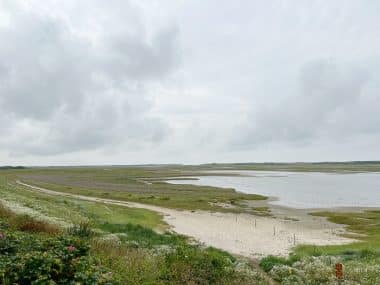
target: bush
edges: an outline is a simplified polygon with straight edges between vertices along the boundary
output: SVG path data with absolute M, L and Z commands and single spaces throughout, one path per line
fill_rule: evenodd
M 356 251 L 352 253 L 349 253 L 349 256 L 355 256 L 358 258 L 352 259 L 345 259 L 348 256 L 347 251 L 341 256 L 316 256 L 306 257 L 290 265 L 286 265 L 276 264 L 269 272 L 270 276 L 274 279 L 285 285 L 292 284 L 305 284 L 309 285 L 336 284 L 335 271 L 335 264 L 343 261 L 344 267 L 344 284 L 356 284 L 367 285 L 380 284 L 380 258 L 371 251 L 363 250 L 365 251 Z
M 0 202 L 0 218 L 6 219 L 6 222 L 1 220 L 2 228 L 9 227 L 13 228 L 15 230 L 19 230 L 27 232 L 40 233 L 56 234 L 60 232 L 60 228 L 56 226 L 46 222 L 38 220 L 28 215 L 21 215 L 11 212 L 8 208 L 4 206 Z
M 89 222 L 82 222 L 78 224 L 76 224 L 74 225 L 69 228 L 68 229 L 67 231 L 69 235 L 77 236 L 80 237 L 85 238 L 89 238 L 94 236 L 94 233 Z
M 111 233 L 124 233 L 125 235 L 122 241 L 126 241 L 133 245 L 133 242 L 137 246 L 149 248 L 158 246 L 163 245 L 176 245 L 185 243 L 185 238 L 181 236 L 167 233 L 161 234 L 156 232 L 151 229 L 144 227 L 140 225 L 129 224 L 112 224 L 107 222 L 99 225 L 99 229 Z
M 290 261 L 282 257 L 279 257 L 270 255 L 266 257 L 262 259 L 261 258 L 260 265 L 263 269 L 265 272 L 269 272 L 274 266 L 279 265 L 287 265 L 291 262 Z
M 39 233 L 58 234 L 61 230 L 57 226 L 41 221 L 35 219 L 27 215 L 22 215 L 18 216 L 15 216 L 11 218 L 9 222 L 11 226 L 18 230 L 35 233 Z
M 0 218 L 6 218 L 12 216 L 12 212 L 2 204 L 0 202 Z
M 274 265 L 272 269 L 270 270 L 270 274 L 274 280 L 279 281 L 281 281 L 285 279 L 289 279 L 293 274 L 294 276 L 295 271 L 292 267 L 285 265 Z
M 0 232 L 0 256 L 3 255 L 9 255 L 14 254 L 17 250 L 18 244 L 19 246 L 19 241 L 14 235 L 3 232 Z
M 168 253 L 165 257 L 163 269 L 161 276 L 161 278 L 170 284 L 230 284 L 232 275 L 233 277 L 233 259 L 229 256 L 213 249 L 201 250 L 194 246 L 180 246 L 173 252 Z
M 44 237 L 14 232 L 1 232 L 0 247 L 0 277 L 3 284 L 98 284 L 115 284 L 112 280 L 112 276 L 104 268 L 100 267 L 95 259 L 89 256 L 89 246 L 87 242 L 79 238 L 64 236 Z

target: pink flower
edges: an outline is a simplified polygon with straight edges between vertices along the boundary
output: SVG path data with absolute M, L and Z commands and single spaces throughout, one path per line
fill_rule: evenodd
M 4 239 L 5 237 L 5 233 L 4 235 L 1 231 L 0 234 L 0 239 Z
M 72 245 L 71 245 L 67 247 L 68 251 L 72 252 L 76 250 L 76 247 Z

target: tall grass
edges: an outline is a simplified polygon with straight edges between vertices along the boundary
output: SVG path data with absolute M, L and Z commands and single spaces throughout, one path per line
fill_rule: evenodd
M 250 267 L 248 263 L 240 263 L 230 256 L 218 250 L 211 248 L 202 248 L 185 244 L 178 245 L 177 247 L 155 250 L 138 247 L 130 247 L 118 242 L 106 240 L 96 240 L 92 243 L 91 252 L 93 255 L 98 257 L 101 262 L 102 266 L 112 268 L 116 279 L 122 284 L 138 285 L 142 284 L 161 285 L 194 285 L 198 284 L 203 285 L 265 285 L 269 283 L 261 273 Z
M 91 227 L 91 223 L 88 221 L 82 221 L 81 223 L 75 224 L 71 226 L 67 229 L 67 233 L 70 235 L 77 236 L 83 238 L 90 238 L 94 236 L 95 234 Z
M 28 215 L 24 214 L 22 215 L 16 214 L 0 203 L 0 218 L 6 219 L 7 226 L 13 229 L 28 232 L 36 233 L 40 233 L 57 234 L 61 232 L 61 229 L 57 226 L 47 222 L 39 220 Z

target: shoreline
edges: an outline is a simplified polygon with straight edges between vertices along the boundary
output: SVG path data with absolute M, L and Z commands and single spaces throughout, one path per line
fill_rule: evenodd
M 267 207 L 272 210 L 276 210 L 292 212 L 304 212 L 309 214 L 317 212 L 356 212 L 376 210 L 380 210 L 380 207 L 374 207 L 368 206 L 370 207 L 356 206 L 358 207 L 352 206 L 326 207 L 304 208 L 300 208 L 287 206 L 276 204 L 270 203 L 279 200 L 279 198 L 271 196 L 265 196 L 268 198 L 264 200 L 246 200 L 244 204 L 253 207 Z
M 199 175 L 196 172 L 194 176 L 178 177 L 180 178 L 170 177 L 163 181 L 170 184 L 201 186 L 205 186 L 229 189 L 234 189 L 235 193 L 246 194 L 260 195 L 267 198 L 264 200 L 257 200 L 257 204 L 255 200 L 250 200 L 255 207 L 281 208 L 296 209 L 302 211 L 307 211 L 311 213 L 321 211 L 329 211 L 342 212 L 346 211 L 355 212 L 366 210 L 375 210 L 380 209 L 380 204 L 376 203 L 370 203 L 366 201 L 360 205 L 348 202 L 338 203 L 334 202 L 334 198 L 339 200 L 347 194 L 344 193 L 339 193 L 334 195 L 331 204 L 331 199 L 326 198 L 310 204 L 308 199 L 313 199 L 313 197 L 303 197 L 300 203 L 295 203 L 287 197 L 282 197 L 282 192 L 274 193 L 272 190 L 272 193 L 264 193 L 268 191 L 247 191 L 239 185 L 240 181 L 233 183 L 227 181 L 227 186 L 222 186 L 218 183 L 207 181 L 200 182 L 205 177 L 211 177 L 215 176 L 222 177 L 250 177 L 259 179 L 264 178 L 279 178 L 288 177 L 287 173 L 291 173 L 300 174 L 298 173 L 310 174 L 310 172 L 301 171 L 267 170 L 243 170 L 231 169 L 229 170 L 207 170 L 203 171 L 203 175 Z M 352 174 L 369 174 L 380 175 L 379 171 L 363 172 L 344 171 L 344 174 L 340 171 L 331 172 L 317 171 L 312 171 L 312 173 L 327 174 L 339 174 L 343 175 Z M 268 173 L 279 173 L 279 175 L 267 175 L 263 176 L 254 174 L 257 172 Z M 375 196 L 374 199 L 378 201 L 379 196 Z M 190 181 L 199 181 L 199 183 L 193 183 Z M 329 205 L 328 207 L 324 207 L 325 203 Z M 379 188 L 379 183 L 374 186 Z M 329 193 L 324 193 L 322 194 L 326 195 Z
M 277 207 L 278 217 L 266 217 L 249 214 L 238 214 L 203 211 L 196 211 L 178 210 L 138 203 L 92 197 L 55 191 L 16 181 L 18 185 L 25 187 L 30 191 L 38 191 L 49 195 L 60 196 L 107 204 L 111 204 L 128 207 L 142 208 L 160 213 L 165 221 L 174 232 L 188 236 L 207 246 L 212 246 L 239 255 L 252 258 L 259 258 L 268 255 L 274 255 L 285 256 L 289 254 L 294 246 L 301 244 L 324 245 L 332 245 L 352 243 L 358 241 L 341 236 L 348 233 L 343 225 L 331 223 L 325 218 L 312 216 L 307 213 L 295 210 L 292 215 L 299 218 L 290 219 L 283 216 L 291 214 L 288 210 L 281 214 Z

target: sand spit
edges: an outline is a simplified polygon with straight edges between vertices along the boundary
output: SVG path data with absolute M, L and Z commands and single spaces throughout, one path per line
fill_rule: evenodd
M 341 236 L 345 231 L 343 226 L 331 223 L 320 217 L 312 217 L 303 213 L 295 219 L 264 217 L 246 214 L 214 213 L 202 211 L 193 211 L 177 210 L 138 203 L 113 200 L 59 192 L 54 191 L 17 181 L 17 184 L 27 187 L 32 190 L 52 195 L 123 206 L 148 209 L 163 214 L 165 220 L 172 228 L 175 232 L 189 236 L 204 244 L 225 250 L 232 253 L 248 257 L 258 257 L 271 254 L 274 255 L 287 255 L 294 246 L 299 244 L 330 245 L 349 243 L 355 241 Z

